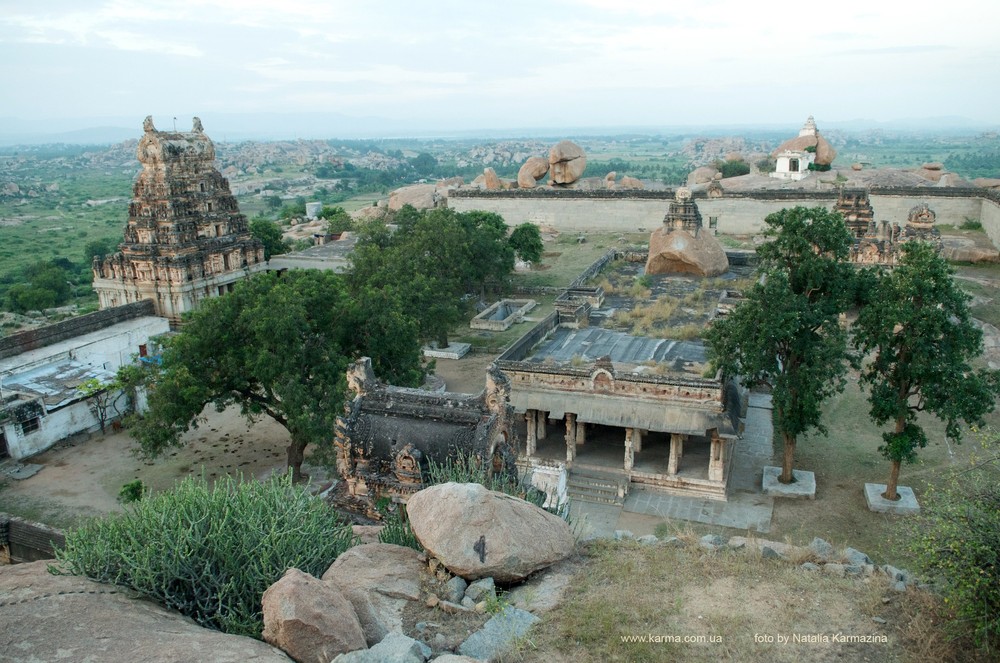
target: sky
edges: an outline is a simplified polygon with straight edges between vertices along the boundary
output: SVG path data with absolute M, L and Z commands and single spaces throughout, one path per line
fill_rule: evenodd
M 476 1 L 280 0 L 0 0 L 0 120 L 8 130 L 65 130 L 100 125 L 141 127 L 143 117 L 152 113 L 159 128 L 187 128 L 193 115 L 201 117 L 209 134 L 243 123 L 278 122 L 283 114 L 291 131 L 316 132 L 300 114 L 324 114 L 325 134 L 335 136 L 338 123 L 383 126 L 397 134 L 405 131 L 551 127 L 758 125 L 799 127 L 810 113 L 819 125 L 862 118 L 877 121 L 955 116 L 988 126 L 1000 125 L 1000 3 L 990 0 L 842 0 L 827 2 L 772 0 L 534 0 Z

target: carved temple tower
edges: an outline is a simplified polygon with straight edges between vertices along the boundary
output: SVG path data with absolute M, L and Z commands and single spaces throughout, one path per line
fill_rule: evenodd
M 144 299 L 152 299 L 157 314 L 169 319 L 172 327 L 177 326 L 183 313 L 195 309 L 199 300 L 232 291 L 236 282 L 265 268 L 263 245 L 250 234 L 246 217 L 241 213 L 227 181 L 215 167 L 215 144 L 204 134 L 200 119 L 194 118 L 192 132 L 156 131 L 151 117 L 147 117 L 136 154 L 143 167 L 136 182 L 123 241 L 117 253 L 93 264 L 94 285 L 102 309 Z

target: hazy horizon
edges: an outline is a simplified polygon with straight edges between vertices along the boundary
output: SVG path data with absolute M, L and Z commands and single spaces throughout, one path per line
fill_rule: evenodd
M 945 8 L 845 0 L 831 10 L 814 4 L 780 0 L 764 5 L 728 0 L 709 0 L 690 6 L 644 0 L 609 7 L 601 0 L 553 0 L 547 3 L 512 2 L 492 8 L 445 0 L 428 7 L 412 2 L 355 3 L 306 0 L 171 0 L 54 0 L 35 6 L 8 1 L 0 19 L 0 42 L 6 91 L 0 137 L 70 133 L 104 126 L 139 136 L 143 117 L 153 115 L 159 129 L 190 129 L 191 116 L 200 116 L 210 136 L 306 138 L 597 132 L 615 129 L 758 127 L 794 132 L 812 114 L 821 129 L 870 122 L 872 126 L 950 121 L 957 126 L 991 128 L 1000 125 L 1000 88 L 994 68 L 1000 49 L 992 34 L 1000 14 L 1000 5 L 956 0 Z

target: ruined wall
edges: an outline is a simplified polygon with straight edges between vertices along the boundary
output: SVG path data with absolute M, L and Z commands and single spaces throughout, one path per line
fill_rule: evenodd
M 107 309 L 73 318 L 39 328 L 18 333 L 0 339 L 0 359 L 6 358 L 109 327 L 113 325 L 140 317 L 154 315 L 154 306 L 152 301 L 145 300 Z
M 5 549 L 9 557 L 5 563 L 21 563 L 54 558 L 54 547 L 61 546 L 65 544 L 65 537 L 61 531 L 42 524 L 29 521 L 22 518 L 4 513 L 0 513 L 0 549 Z
M 995 247 L 1000 247 L 1000 191 L 993 195 L 983 199 L 981 208 L 980 217 L 983 227 Z
M 530 222 L 562 231 L 585 231 L 648 232 L 659 227 L 673 197 L 672 191 L 557 191 L 537 193 L 458 191 L 449 196 L 449 206 L 459 211 L 484 210 L 499 213 L 510 226 Z M 766 215 L 796 205 L 834 209 L 838 192 L 833 189 L 814 191 L 797 189 L 726 193 L 722 198 L 708 198 L 698 193 L 695 197 L 706 227 L 713 228 L 719 234 L 752 234 L 760 232 Z M 910 188 L 873 188 L 870 197 L 876 219 L 904 223 L 911 207 L 925 201 L 936 213 L 938 222 L 959 225 L 967 218 L 980 219 L 985 205 L 992 205 L 990 213 L 1000 204 L 1000 195 L 979 188 Z M 1000 234 L 999 229 L 989 235 L 996 245 Z

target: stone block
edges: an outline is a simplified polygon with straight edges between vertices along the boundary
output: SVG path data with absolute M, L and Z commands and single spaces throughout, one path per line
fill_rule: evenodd
M 764 559 L 770 559 L 785 560 L 788 558 L 783 555 L 772 548 L 768 546 L 764 546 L 761 550 L 761 557 Z
M 822 538 L 815 537 L 808 547 L 809 551 L 813 553 L 824 560 L 832 559 L 835 555 L 835 550 L 833 546 Z
M 887 500 L 881 496 L 886 489 L 886 484 L 865 483 L 864 488 L 866 500 L 869 509 L 874 512 L 887 513 L 898 515 L 914 515 L 920 512 L 920 508 L 914 493 L 910 487 L 902 486 L 897 487 L 898 500 L 894 501 Z
M 725 542 L 720 535 L 704 535 L 699 541 L 699 546 L 706 550 L 715 551 L 725 545 Z
M 460 359 L 469 352 L 471 345 L 467 343 L 456 343 L 450 343 L 446 348 L 439 348 L 435 346 L 425 346 L 422 350 L 423 356 L 432 358 L 455 359 Z
M 340 655 L 333 659 L 332 663 L 381 663 L 385 661 L 391 661 L 401 663 L 424 663 L 431 654 L 428 647 L 422 643 L 400 633 L 388 633 L 382 641 L 366 650 L 360 650 Z
M 484 660 L 494 660 L 502 656 L 517 639 L 526 635 L 531 626 L 541 620 L 536 616 L 508 605 L 504 610 L 486 622 L 482 628 L 471 635 L 459 646 L 458 653 L 467 656 Z
M 489 599 L 496 599 L 495 583 L 493 577 L 487 577 L 470 583 L 465 591 L 465 597 L 470 599 L 475 603 Z
M 859 566 L 872 564 L 873 563 L 870 557 L 866 554 L 858 550 L 851 547 L 849 547 L 844 550 L 844 556 L 850 565 L 857 565 Z
M 846 573 L 846 565 L 842 564 L 832 563 L 828 563 L 823 566 L 823 572 L 833 575 L 843 577 Z
M 462 578 L 456 576 L 447 582 L 442 592 L 446 600 L 456 603 L 460 602 L 465 593 L 467 586 L 467 582 Z
M 630 540 L 634 540 L 635 538 L 634 534 L 628 530 L 614 530 L 614 541 Z
M 667 546 L 678 547 L 682 547 L 685 545 L 683 540 L 678 537 L 674 536 L 670 536 L 660 541 L 660 545 Z
M 637 542 L 643 545 L 654 545 L 658 543 L 659 539 L 653 534 L 641 536 L 636 539 Z
M 806 471 L 793 469 L 794 482 L 790 484 L 784 484 L 779 481 L 781 467 L 765 466 L 763 470 L 762 488 L 765 495 L 795 499 L 815 499 L 816 491 L 815 473 Z
M 820 570 L 820 566 L 811 562 L 806 562 L 799 566 L 802 570 L 814 572 Z

